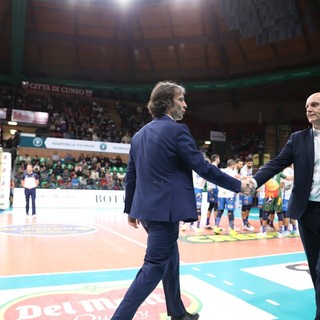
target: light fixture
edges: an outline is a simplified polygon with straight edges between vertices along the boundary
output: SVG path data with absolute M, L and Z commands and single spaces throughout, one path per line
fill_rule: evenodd
M 8 125 L 15 126 L 17 126 L 18 123 L 14 121 L 8 121 Z
M 203 143 L 206 145 L 210 145 L 211 143 L 212 142 L 208 140 Z

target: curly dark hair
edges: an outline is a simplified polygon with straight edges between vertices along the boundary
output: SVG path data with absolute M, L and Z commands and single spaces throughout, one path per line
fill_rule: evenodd
M 154 117 L 160 117 L 165 114 L 167 110 L 173 106 L 173 99 L 176 94 L 182 92 L 184 95 L 186 92 L 185 88 L 172 81 L 162 81 L 157 83 L 151 93 L 149 102 L 147 106 L 150 114 Z

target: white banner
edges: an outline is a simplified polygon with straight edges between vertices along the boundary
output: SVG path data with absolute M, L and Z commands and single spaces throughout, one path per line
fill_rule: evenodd
M 90 152 L 104 152 L 122 154 L 129 154 L 130 149 L 131 145 L 130 144 L 118 143 L 96 142 L 97 141 L 82 140 L 66 139 L 52 138 L 48 137 L 44 143 L 46 148 L 58 149 L 73 150 L 84 150 Z
M 16 109 L 12 109 L 11 121 L 23 123 L 36 124 L 43 125 L 47 125 L 49 117 L 49 114 L 46 112 L 37 112 L 22 110 Z
M 210 140 L 213 141 L 226 142 L 226 137 L 224 133 L 219 131 L 210 131 Z
M 124 190 L 84 190 L 62 189 L 42 189 L 38 188 L 36 191 L 36 207 L 39 208 L 106 208 L 119 208 L 124 209 Z M 14 188 L 14 195 L 13 208 L 20 208 L 25 207 L 25 197 L 23 188 Z
M 5 108 L 0 108 L 0 119 L 6 119 L 7 117 L 7 109 Z

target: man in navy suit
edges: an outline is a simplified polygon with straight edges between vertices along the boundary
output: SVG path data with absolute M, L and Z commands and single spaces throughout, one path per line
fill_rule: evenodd
M 308 121 L 312 124 L 312 128 L 307 129 L 293 133 L 278 156 L 273 159 L 263 167 L 253 176 L 255 187 L 259 187 L 266 182 L 272 177 L 293 163 L 294 167 L 294 185 L 287 209 L 287 215 L 293 219 L 298 219 L 301 238 L 304 247 L 308 262 L 311 276 L 315 290 L 316 302 L 316 320 L 320 320 L 320 92 L 312 94 L 307 100 L 305 107 Z
M 131 140 L 130 158 L 127 169 L 126 180 L 125 211 L 128 215 L 129 226 L 137 228 L 140 223 L 148 234 L 147 246 L 144 263 L 111 320 L 131 320 L 139 307 L 162 280 L 166 300 L 167 312 L 172 320 L 190 320 L 200 318 L 198 313 L 191 314 L 187 312 L 181 299 L 179 275 L 179 254 L 177 242 L 179 234 L 179 221 L 191 222 L 198 220 L 192 178 L 192 169 L 207 180 L 235 192 L 250 192 L 252 185 L 246 181 L 240 181 L 231 177 L 204 159 L 203 154 L 198 150 L 187 126 L 176 122 L 182 119 L 186 111 L 187 106 L 184 99 L 185 89 L 176 83 L 170 82 L 159 82 L 152 91 L 148 105 L 148 109 L 154 120 L 144 126 Z

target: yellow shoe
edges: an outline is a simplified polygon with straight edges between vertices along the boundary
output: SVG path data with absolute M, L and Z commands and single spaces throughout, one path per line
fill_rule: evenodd
M 221 233 L 221 229 L 218 227 L 216 226 L 213 228 L 213 232 L 218 235 L 219 234 Z
M 234 236 L 238 234 L 236 230 L 232 229 L 230 229 L 229 234 L 230 236 Z

